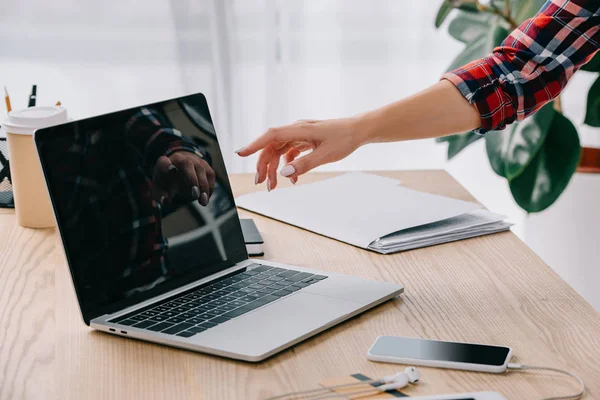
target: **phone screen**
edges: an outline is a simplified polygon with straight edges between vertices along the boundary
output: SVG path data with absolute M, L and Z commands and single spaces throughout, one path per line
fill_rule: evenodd
M 437 361 L 442 361 L 485 365 L 500 366 L 504 365 L 507 359 L 510 349 L 506 347 L 437 341 L 424 339 L 384 336 L 379 338 L 370 350 L 370 354 L 377 356 L 382 356 Z

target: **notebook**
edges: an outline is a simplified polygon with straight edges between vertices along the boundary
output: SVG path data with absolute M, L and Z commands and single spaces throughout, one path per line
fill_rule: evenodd
M 511 224 L 504 221 L 505 217 L 488 211 L 478 204 L 421 192 L 403 187 L 398 180 L 361 172 L 354 172 L 309 184 L 303 184 L 288 188 L 279 188 L 270 192 L 257 192 L 237 197 L 236 202 L 239 207 L 355 246 L 385 254 L 438 244 L 508 230 Z

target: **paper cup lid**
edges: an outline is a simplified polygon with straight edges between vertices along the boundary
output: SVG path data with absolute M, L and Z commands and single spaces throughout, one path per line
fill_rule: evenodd
M 2 124 L 0 136 L 4 136 L 7 132 L 15 134 L 32 135 L 35 130 L 52 126 L 64 123 L 68 121 L 67 111 L 65 108 L 56 106 L 40 106 L 11 111 L 8 115 L 6 119 Z

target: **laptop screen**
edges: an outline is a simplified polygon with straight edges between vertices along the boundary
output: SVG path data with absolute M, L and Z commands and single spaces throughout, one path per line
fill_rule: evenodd
M 36 142 L 85 323 L 96 317 L 129 306 L 227 268 L 248 258 L 230 184 L 204 95 L 198 94 L 69 123 L 36 132 Z

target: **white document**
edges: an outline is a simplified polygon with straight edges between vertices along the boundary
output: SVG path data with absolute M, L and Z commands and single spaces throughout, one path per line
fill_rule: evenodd
M 269 192 L 256 192 L 239 197 L 235 200 L 239 207 L 363 248 L 368 248 L 371 243 L 378 239 L 395 232 L 451 218 L 480 209 L 481 205 L 416 191 L 400 186 L 397 180 L 360 172 L 354 172 L 314 183 L 279 189 Z

